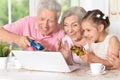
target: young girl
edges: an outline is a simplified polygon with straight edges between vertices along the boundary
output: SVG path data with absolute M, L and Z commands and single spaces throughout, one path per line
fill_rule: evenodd
M 107 55 L 110 54 L 114 55 L 114 56 L 118 57 L 119 49 L 120 48 L 119 41 L 117 37 L 111 34 L 109 34 L 105 31 L 107 27 L 108 28 L 110 24 L 110 22 L 108 18 L 109 17 L 104 14 L 99 10 L 91 10 L 93 11 L 88 11 L 86 15 L 84 17 L 82 21 L 82 27 L 84 35 L 88 41 L 90 51 L 89 49 L 89 51 L 85 51 L 86 54 L 83 56 L 80 57 L 85 61 L 89 63 L 94 63 L 96 62 L 104 64 L 107 67 L 112 67 L 112 64 L 107 60 L 106 59 Z

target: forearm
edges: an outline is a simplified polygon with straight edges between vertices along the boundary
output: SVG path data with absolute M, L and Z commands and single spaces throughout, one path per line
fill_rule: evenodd
M 72 59 L 68 58 L 70 59 L 65 59 L 68 65 L 73 65 L 73 63 Z
M 64 57 L 68 65 L 73 65 L 74 63 L 72 52 L 70 51 L 69 53 L 65 53 L 70 55 L 65 57 L 64 55 Z
M 17 39 L 21 36 L 17 36 L 17 35 L 7 31 L 5 29 L 1 28 L 0 29 L 0 41 L 9 42 L 17 43 Z
M 95 62 L 104 64 L 106 67 L 112 67 L 112 64 L 105 59 L 102 59 L 98 57 L 94 58 L 93 57 L 92 62 L 95 63 Z

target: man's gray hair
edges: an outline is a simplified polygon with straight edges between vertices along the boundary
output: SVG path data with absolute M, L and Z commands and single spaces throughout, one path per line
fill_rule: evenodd
M 54 10 L 57 11 L 57 19 L 59 19 L 61 12 L 61 5 L 55 0 L 40 0 L 40 2 L 38 6 L 38 10 L 41 8 L 46 8 L 50 10 Z

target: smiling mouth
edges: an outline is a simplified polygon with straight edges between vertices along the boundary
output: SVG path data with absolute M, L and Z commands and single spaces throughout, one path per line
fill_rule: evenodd
M 75 37 L 75 35 L 70 35 L 71 37 Z
M 90 37 L 85 38 L 88 40 L 92 40 L 92 38 Z
M 75 36 L 77 34 L 74 33 L 72 33 L 68 35 L 72 36 Z

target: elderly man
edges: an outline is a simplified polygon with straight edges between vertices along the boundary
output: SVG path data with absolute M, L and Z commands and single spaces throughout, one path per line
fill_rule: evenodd
M 57 41 L 57 40 L 62 38 L 64 35 L 60 30 L 60 28 L 58 22 L 59 17 L 61 12 L 61 7 L 59 3 L 58 3 L 54 0 L 42 0 L 39 5 L 38 10 L 37 17 L 32 17 L 28 16 L 21 19 L 11 24 L 4 25 L 4 26 L 0 28 L 0 41 L 10 42 L 14 43 L 18 45 L 23 49 L 28 50 L 36 50 L 30 46 L 30 41 L 29 43 L 28 37 L 35 40 L 36 42 L 41 43 L 44 47 L 50 51 L 56 51 Z

